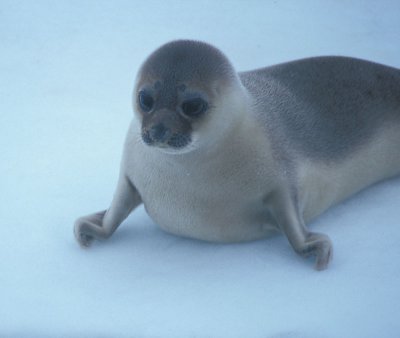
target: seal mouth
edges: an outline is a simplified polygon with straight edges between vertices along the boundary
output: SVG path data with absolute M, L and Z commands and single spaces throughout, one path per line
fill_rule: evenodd
M 143 141 L 146 145 L 160 148 L 165 149 L 171 148 L 172 149 L 179 150 L 187 147 L 191 143 L 191 139 L 190 135 L 180 134 L 176 133 L 170 134 L 171 133 L 166 133 L 160 137 L 155 137 L 149 130 L 144 130 L 141 135 Z
M 167 143 L 170 147 L 177 148 L 183 148 L 187 146 L 191 141 L 191 137 L 187 135 L 177 134 L 173 134 L 171 138 L 169 139 Z

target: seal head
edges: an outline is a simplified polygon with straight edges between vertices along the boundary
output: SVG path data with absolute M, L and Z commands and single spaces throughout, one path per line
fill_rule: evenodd
M 237 75 L 227 58 L 216 48 L 202 42 L 183 40 L 178 40 L 164 45 L 151 54 L 141 67 L 136 83 L 134 94 L 135 113 L 141 124 L 141 138 L 146 145 L 155 147 L 167 153 L 185 153 L 198 147 L 199 139 L 199 131 L 207 121 L 216 119 L 214 115 L 222 115 L 217 109 L 220 105 L 218 101 L 223 90 L 224 94 L 229 89 L 240 85 Z M 218 124 L 215 120 L 212 125 L 216 124 L 216 129 L 223 124 L 221 120 Z

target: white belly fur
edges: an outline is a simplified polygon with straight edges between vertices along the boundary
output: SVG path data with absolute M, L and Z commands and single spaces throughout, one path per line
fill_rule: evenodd
M 271 159 L 264 156 L 265 151 L 260 153 L 255 147 L 238 151 L 238 158 L 220 172 L 214 168 L 207 173 L 204 165 L 194 163 L 188 168 L 177 163 L 174 155 L 163 154 L 157 149 L 145 146 L 138 137 L 135 141 L 128 138 L 124 156 L 126 174 L 138 189 L 146 209 L 151 218 L 163 229 L 174 234 L 208 241 L 225 242 L 247 241 L 269 236 L 279 231 L 262 204 L 263 198 L 272 184 L 271 177 L 268 177 L 268 164 Z M 297 162 L 297 177 L 300 206 L 306 223 L 333 205 L 373 183 L 400 173 L 400 136 L 397 125 L 390 127 L 382 128 L 369 143 L 342 161 L 334 161 L 330 164 L 315 162 L 302 158 Z
M 298 174 L 300 199 L 302 206 L 304 218 L 306 222 L 317 216 L 331 206 L 352 195 L 366 187 L 378 181 L 398 175 L 400 171 L 400 135 L 398 126 L 394 125 L 390 127 L 382 128 L 369 143 L 364 145 L 362 148 L 339 163 L 333 163 L 329 165 L 307 161 L 302 162 Z
M 152 219 L 163 229 L 174 234 L 203 240 L 221 242 L 231 242 L 248 241 L 266 237 L 277 232 L 276 228 L 269 222 L 262 203 L 263 197 L 266 187 L 262 182 L 254 179 L 255 175 L 262 175 L 261 170 L 258 174 L 253 160 L 248 173 L 245 168 L 246 158 L 239 157 L 240 163 L 234 163 L 226 170 L 219 172 L 216 168 L 193 164 L 188 169 L 176 162 L 176 155 L 161 154 L 159 149 L 152 148 L 142 144 L 141 140 L 130 141 L 126 148 L 124 168 L 128 168 L 127 175 L 134 184 L 140 193 L 147 212 Z M 248 151 L 248 157 L 255 156 Z M 260 164 L 264 161 L 260 157 Z M 246 175 L 241 174 L 246 171 Z

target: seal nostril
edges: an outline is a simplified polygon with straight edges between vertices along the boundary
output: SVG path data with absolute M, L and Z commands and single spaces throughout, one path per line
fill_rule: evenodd
M 165 142 L 169 135 L 168 130 L 162 123 L 159 123 L 151 128 L 149 132 L 150 136 L 153 140 L 161 142 Z
M 150 136 L 149 132 L 147 131 L 143 131 L 142 134 L 142 138 L 144 142 L 148 145 L 151 145 L 153 143 L 153 139 Z

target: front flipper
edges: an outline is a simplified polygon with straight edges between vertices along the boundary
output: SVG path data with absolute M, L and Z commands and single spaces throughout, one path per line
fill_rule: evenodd
M 106 210 L 82 217 L 75 221 L 74 230 L 74 234 L 79 244 L 83 247 L 89 247 L 95 238 L 99 240 L 99 237 L 105 238 L 107 237 L 102 226 L 103 222 L 104 215 L 106 214 Z
M 316 260 L 315 265 L 315 270 L 322 270 L 326 269 L 331 259 L 332 259 L 333 249 L 331 241 L 327 235 L 311 232 L 306 227 L 304 221 L 294 200 L 289 193 L 280 192 L 273 195 L 272 200 L 270 200 L 271 210 L 275 217 L 279 227 L 285 234 L 294 250 L 300 255 L 304 257 L 314 256 Z
M 305 257 L 316 256 L 315 269 L 320 271 L 326 269 L 328 265 L 332 258 L 333 252 L 333 247 L 330 238 L 326 235 L 319 233 L 307 232 L 306 236 L 301 242 L 299 246 L 295 248 L 296 252 Z
M 141 198 L 138 192 L 126 176 L 122 175 L 121 174 L 113 200 L 109 209 L 82 217 L 76 220 L 74 227 L 74 233 L 77 240 L 82 247 L 89 247 L 94 239 L 100 240 L 109 238 L 135 207 L 142 203 Z

